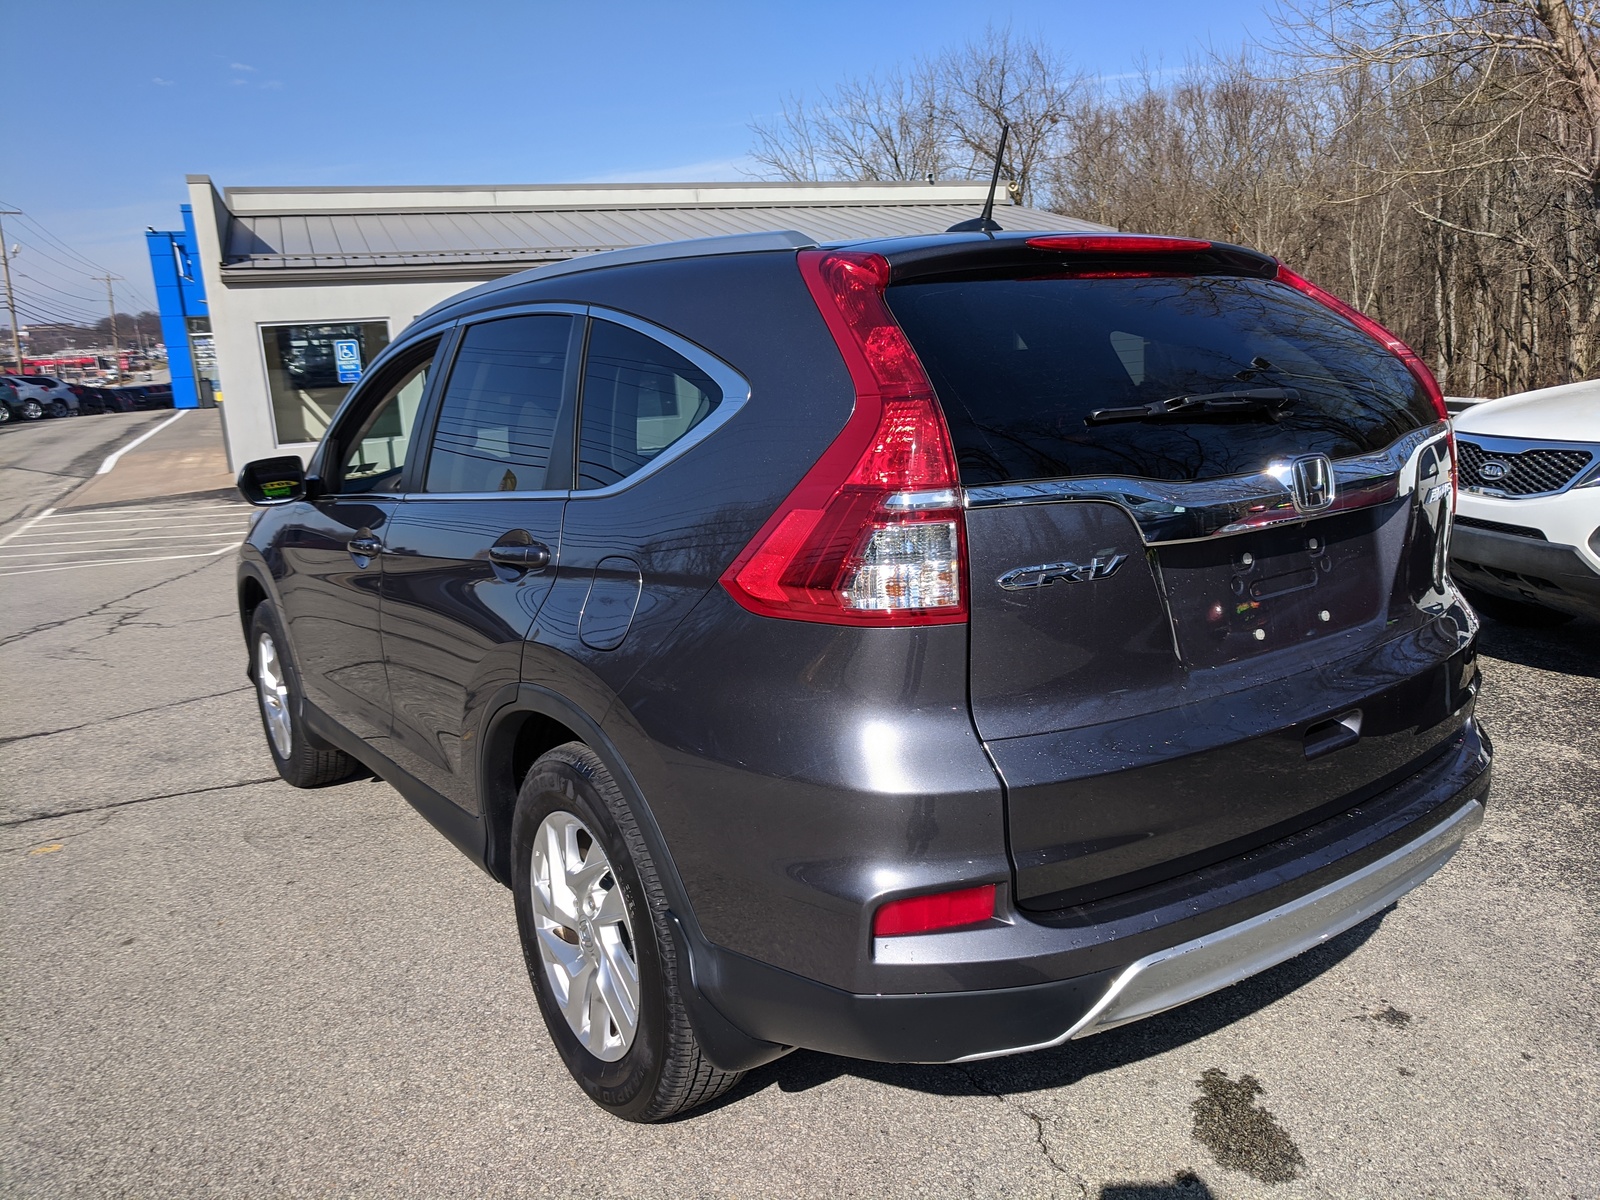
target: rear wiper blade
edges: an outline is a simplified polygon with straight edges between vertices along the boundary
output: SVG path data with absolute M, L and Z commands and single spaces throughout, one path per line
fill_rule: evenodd
M 1300 397 L 1295 389 L 1273 387 L 1214 393 L 1177 396 L 1141 406 L 1095 410 L 1086 417 L 1085 423 L 1089 425 L 1119 422 L 1170 419 L 1192 419 L 1215 416 L 1263 415 L 1274 421 L 1287 412 L 1291 404 Z

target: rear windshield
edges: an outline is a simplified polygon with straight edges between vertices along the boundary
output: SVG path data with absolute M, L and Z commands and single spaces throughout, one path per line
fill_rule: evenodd
M 1272 460 L 1319 452 L 1335 459 L 1382 449 L 1407 432 L 1438 420 L 1428 396 L 1400 360 L 1343 320 L 1285 285 L 1254 279 L 1214 276 L 968 278 L 891 286 L 886 299 L 929 372 L 950 426 L 964 485 L 1060 477 L 1116 475 L 1187 481 L 1259 472 Z M 1178 396 L 1291 387 L 1299 396 L 1276 422 L 1263 416 L 1180 418 L 1089 425 L 1085 419 L 1094 410 L 1140 406 Z

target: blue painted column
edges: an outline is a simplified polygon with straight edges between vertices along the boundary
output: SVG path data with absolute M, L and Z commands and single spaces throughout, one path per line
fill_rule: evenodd
M 175 408 L 197 408 L 200 398 L 190 337 L 190 319 L 208 317 L 204 288 L 195 254 L 196 240 L 191 206 L 182 205 L 183 231 L 147 231 L 146 236 L 164 343 L 167 348 Z

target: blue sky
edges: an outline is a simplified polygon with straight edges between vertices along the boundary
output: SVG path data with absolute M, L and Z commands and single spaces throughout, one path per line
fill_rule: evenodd
M 208 173 L 220 186 L 496 183 L 739 179 L 749 167 L 750 123 L 770 117 L 789 94 L 817 94 L 844 77 L 882 71 L 981 34 L 989 23 L 1043 36 L 1088 73 L 1113 76 L 1150 66 L 1171 68 L 1208 49 L 1229 50 L 1267 32 L 1262 0 L 1143 0 L 1135 4 L 1050 0 L 955 3 L 951 0 L 808 0 L 804 3 L 644 3 L 633 0 L 456 0 L 450 3 L 222 0 L 128 3 L 124 0 L 39 0 L 8 5 L 8 150 L 0 159 L 0 200 L 29 219 L 5 218 L 7 243 L 21 241 L 18 289 L 59 314 L 104 315 L 87 268 L 60 244 L 128 279 L 128 309 L 153 304 L 142 230 L 175 227 L 186 173 Z

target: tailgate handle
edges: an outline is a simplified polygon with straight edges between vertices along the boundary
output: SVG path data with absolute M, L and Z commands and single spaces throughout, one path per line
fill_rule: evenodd
M 1362 715 L 1360 710 L 1353 710 L 1334 718 L 1310 726 L 1304 733 L 1304 755 L 1308 761 L 1344 748 L 1357 742 L 1360 737 Z

